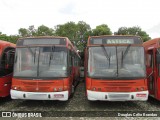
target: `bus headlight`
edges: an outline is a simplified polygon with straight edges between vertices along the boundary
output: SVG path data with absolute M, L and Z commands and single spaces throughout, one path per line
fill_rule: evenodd
M 17 86 L 13 86 L 12 89 L 15 90 L 21 90 L 21 88 Z
M 145 88 L 141 87 L 141 91 L 144 91 L 144 89 Z
M 94 87 L 91 89 L 94 91 L 97 89 Z
M 57 90 L 57 88 L 54 88 L 54 92 L 58 91 Z

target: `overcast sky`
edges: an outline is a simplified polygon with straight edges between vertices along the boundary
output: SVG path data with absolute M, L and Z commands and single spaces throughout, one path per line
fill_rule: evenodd
M 152 38 L 160 37 L 160 0 L 0 0 L 0 31 L 5 34 L 10 35 L 18 34 L 18 28 L 27 28 L 31 25 L 35 25 L 37 27 L 43 24 L 49 27 L 54 28 L 54 26 L 59 24 L 63 24 L 70 21 L 76 22 L 80 21 L 84 21 L 90 25 L 92 29 L 101 24 L 107 24 L 111 30 L 113 32 L 117 31 L 119 27 L 125 26 L 126 27 L 138 26 L 142 28 L 142 30 L 146 31 Z

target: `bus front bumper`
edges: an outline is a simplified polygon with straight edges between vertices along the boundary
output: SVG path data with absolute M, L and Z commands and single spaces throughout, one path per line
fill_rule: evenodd
M 69 95 L 68 91 L 56 92 L 28 92 L 13 90 L 11 90 L 11 98 L 14 99 L 19 99 L 34 100 L 54 100 L 67 101 L 68 99 L 68 93 Z
M 93 101 L 99 100 L 104 101 L 147 101 L 148 99 L 148 91 L 134 92 L 99 92 L 87 90 L 87 96 L 88 100 Z

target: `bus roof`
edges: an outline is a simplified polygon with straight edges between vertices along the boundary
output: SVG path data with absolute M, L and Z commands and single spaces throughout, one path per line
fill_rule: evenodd
M 25 45 L 29 46 L 28 45 L 34 46 L 39 45 L 45 45 L 43 44 L 48 45 L 53 45 L 51 44 L 56 45 L 66 45 L 67 46 L 72 43 L 70 41 L 67 37 L 53 36 L 35 36 L 33 37 L 27 37 L 19 38 L 17 42 L 17 46 L 27 46 Z M 52 39 L 53 39 L 52 43 L 51 41 L 49 41 L 44 42 L 43 40 L 41 41 L 37 41 L 37 39 Z M 33 41 L 30 41 L 31 40 Z
M 123 36 L 130 37 L 139 37 L 141 36 L 129 35 L 102 35 L 98 36 L 89 36 L 92 37 L 102 37 L 115 36 L 122 36 L 125 37 Z
M 3 48 L 7 47 L 8 46 L 15 47 L 16 45 L 10 42 L 6 41 L 0 40 L 0 47 Z
M 156 38 L 149 40 L 143 43 L 144 48 L 145 47 L 153 45 L 156 45 L 157 47 L 160 46 L 160 38 Z
M 19 40 L 29 38 L 33 39 L 34 38 L 66 38 L 68 37 L 55 36 L 33 36 L 29 37 L 24 37 L 17 39 Z

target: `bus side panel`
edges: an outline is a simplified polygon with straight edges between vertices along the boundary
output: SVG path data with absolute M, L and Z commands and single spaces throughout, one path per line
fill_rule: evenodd
M 160 78 L 157 78 L 157 87 L 156 85 L 157 89 L 157 99 L 160 100 Z
M 5 76 L 1 78 L 0 79 L 0 97 L 5 97 L 9 95 L 10 94 L 11 84 L 12 75 L 7 75 L 9 76 Z

